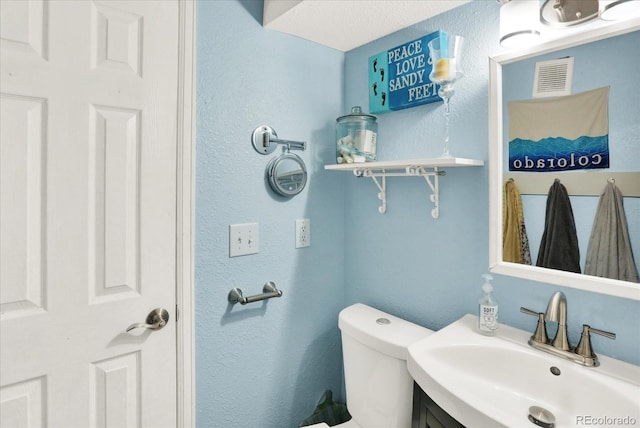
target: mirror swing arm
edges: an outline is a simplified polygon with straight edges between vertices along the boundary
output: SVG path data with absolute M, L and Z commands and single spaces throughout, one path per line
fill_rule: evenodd
M 307 143 L 303 141 L 298 141 L 279 139 L 274 129 L 266 125 L 262 125 L 255 129 L 252 134 L 252 143 L 255 150 L 264 155 L 272 153 L 278 144 L 286 145 L 287 151 L 294 150 L 299 150 L 304 151 L 307 147 Z

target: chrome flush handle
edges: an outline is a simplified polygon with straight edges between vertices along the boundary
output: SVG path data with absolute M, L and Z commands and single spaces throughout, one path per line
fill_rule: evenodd
M 151 330 L 160 330 L 166 325 L 169 320 L 169 315 L 168 311 L 162 308 L 156 308 L 149 313 L 144 323 L 135 323 L 129 326 L 125 331 L 128 332 L 134 329 L 139 328 L 143 328 Z

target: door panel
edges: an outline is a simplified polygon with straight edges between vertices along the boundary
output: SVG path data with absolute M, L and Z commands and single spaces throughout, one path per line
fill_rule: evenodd
M 42 210 L 44 206 L 45 144 L 43 127 L 46 123 L 46 104 L 44 99 L 32 98 L 3 94 L 0 98 L 0 137 L 3 142 L 13 138 L 25 144 L 2 145 L 0 153 L 0 207 L 1 211 L 0 234 L 0 282 L 5 285 L 0 296 L 0 307 L 4 317 L 15 317 L 27 311 L 36 311 L 44 309 L 44 228 Z
M 15 1 L 1 0 L 0 165 L 0 425 L 11 427 L 159 427 L 176 425 L 176 339 L 175 316 L 176 272 L 176 181 L 178 45 L 178 5 L 176 1 Z M 168 309 L 171 321 L 161 330 L 136 329 L 125 334 L 128 325 L 143 322 L 149 312 L 158 306 Z

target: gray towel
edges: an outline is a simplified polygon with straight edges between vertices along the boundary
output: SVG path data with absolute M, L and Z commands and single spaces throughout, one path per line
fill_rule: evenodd
M 544 230 L 541 242 L 536 265 L 542 267 L 580 273 L 580 259 L 577 235 L 572 208 L 566 188 L 556 178 L 549 191 L 546 207 L 546 213 Z
M 590 275 L 634 282 L 639 282 L 637 269 L 634 261 L 623 203 L 623 195 L 614 183 L 609 182 L 600 197 L 588 246 L 585 269 L 585 274 Z

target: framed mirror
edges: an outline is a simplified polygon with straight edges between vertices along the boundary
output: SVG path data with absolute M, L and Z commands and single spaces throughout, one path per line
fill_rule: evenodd
M 298 156 L 292 153 L 286 152 L 272 159 L 267 166 L 266 172 L 270 187 L 277 194 L 284 197 L 291 197 L 300 193 L 306 185 L 307 177 L 307 172 L 306 167 L 302 159 Z
M 629 105 L 625 104 L 625 109 L 611 109 L 609 120 L 609 144 L 611 159 L 610 167 L 599 171 L 634 171 L 631 176 L 634 181 L 638 180 L 635 172 L 640 171 L 640 129 L 637 121 L 640 116 L 638 72 L 640 68 L 638 50 L 640 34 L 640 19 L 634 18 L 626 21 L 603 24 L 572 32 L 565 37 L 549 41 L 543 44 L 513 53 L 500 54 L 489 58 L 489 169 L 490 222 L 489 227 L 489 268 L 491 272 L 636 300 L 640 300 L 640 284 L 636 283 L 535 266 L 541 231 L 530 233 L 527 217 L 528 204 L 523 193 L 523 203 L 531 253 L 532 265 L 508 262 L 503 260 L 503 190 L 509 168 L 508 161 L 508 121 L 507 104 L 522 95 L 509 93 L 514 85 L 506 82 L 520 79 L 516 84 L 525 87 L 525 98 L 532 99 L 533 78 L 525 78 L 521 75 L 513 76 L 508 73 L 517 73 L 517 66 L 526 64 L 532 76 L 536 61 L 575 56 L 575 70 L 574 93 L 588 90 L 575 85 L 589 73 L 597 73 L 597 79 L 589 80 L 589 85 L 593 82 L 605 82 L 589 88 L 611 86 L 608 104 L 613 104 L 621 90 L 616 77 L 624 76 L 627 87 L 624 97 L 635 97 Z M 640 231 L 638 227 L 640 198 L 623 198 L 629 227 L 637 267 L 640 257 Z M 589 237 L 596 210 L 585 210 L 581 201 L 573 207 L 576 223 L 588 224 L 586 235 L 579 235 L 582 272 Z M 541 215 L 533 223 L 541 223 L 544 228 L 544 206 L 548 195 L 537 194 L 537 204 L 543 206 Z M 595 191 L 586 204 L 592 207 L 597 207 L 599 192 Z M 625 51 L 620 50 L 618 40 L 624 41 L 623 46 L 631 46 Z M 559 180 L 563 180 L 565 172 L 558 172 Z M 600 191 L 607 185 L 603 179 Z M 616 61 L 624 55 L 625 61 Z M 576 170 L 573 175 L 585 172 Z M 537 175 L 549 173 L 530 172 Z M 572 206 L 575 198 L 570 195 Z M 630 62 L 633 69 L 628 68 Z

